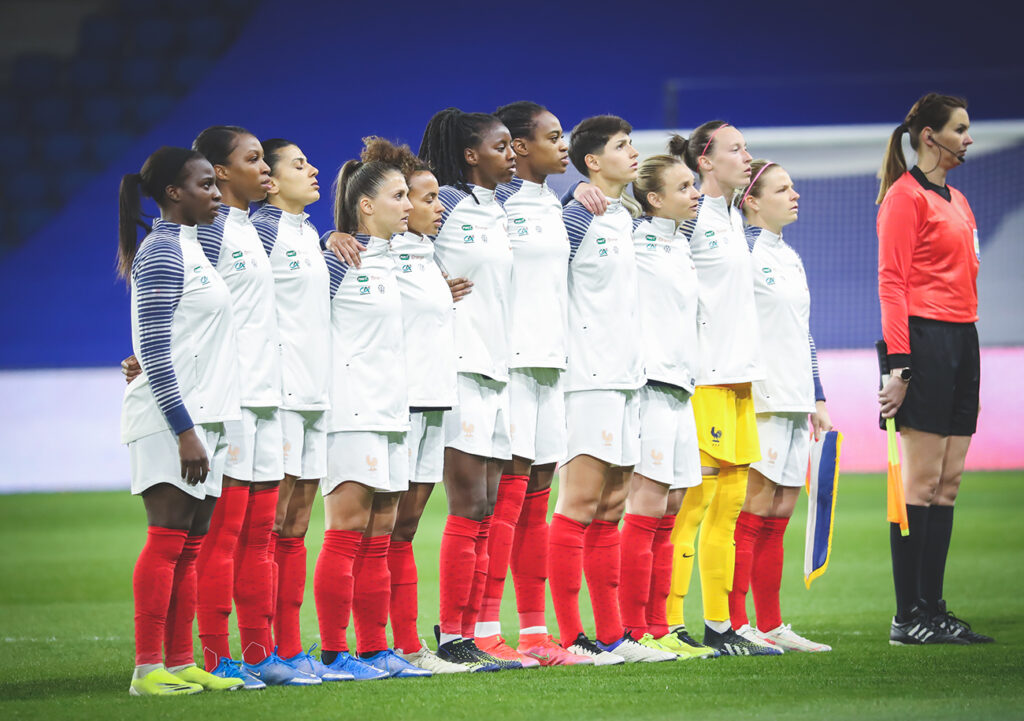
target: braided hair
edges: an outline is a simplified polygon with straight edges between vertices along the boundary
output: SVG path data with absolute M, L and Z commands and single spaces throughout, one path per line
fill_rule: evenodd
M 465 149 L 478 147 L 482 143 L 485 131 L 497 124 L 501 124 L 501 120 L 493 115 L 485 113 L 466 113 L 457 108 L 450 107 L 436 113 L 430 120 L 424 132 L 418 154 L 420 158 L 432 168 L 440 185 L 449 185 L 469 193 L 470 189 L 466 175 L 468 167 L 464 154 Z

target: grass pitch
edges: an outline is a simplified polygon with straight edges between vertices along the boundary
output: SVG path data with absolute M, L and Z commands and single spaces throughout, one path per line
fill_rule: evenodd
M 132 699 L 127 693 L 133 661 L 131 581 L 133 563 L 145 537 L 142 502 L 124 493 L 0 496 L 0 719 L 197 719 L 408 719 L 418 721 L 478 719 L 734 719 L 1024 719 L 1024 632 L 1022 628 L 1024 545 L 1020 516 L 1024 501 L 1024 472 L 969 474 L 964 478 L 946 580 L 946 597 L 952 610 L 998 640 L 995 645 L 962 647 L 890 647 L 886 639 L 893 606 L 883 479 L 879 476 L 842 476 L 830 570 L 807 591 L 802 576 L 804 501 L 800 503 L 788 533 L 782 596 L 784 617 L 798 632 L 833 645 L 833 653 L 769 658 L 733 658 L 607 668 L 562 668 L 294 688 L 171 699 Z M 415 543 L 420 575 L 421 634 L 427 637 L 436 618 L 438 593 L 436 560 L 445 510 L 443 490 L 433 496 Z M 310 574 L 302 621 L 306 643 L 317 641 L 311 570 L 322 538 L 322 511 L 316 510 L 308 538 Z M 699 585 L 695 578 L 687 604 L 688 626 L 700 637 Z M 517 625 L 510 582 L 502 614 L 507 636 L 515 637 Z M 548 627 L 557 627 L 549 604 Z

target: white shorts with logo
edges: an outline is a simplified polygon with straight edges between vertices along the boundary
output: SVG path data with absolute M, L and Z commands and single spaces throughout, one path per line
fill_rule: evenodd
M 697 486 L 702 482 L 700 456 L 695 419 L 690 400 L 691 394 L 684 389 L 664 386 L 648 385 L 639 390 L 640 404 L 640 424 L 641 458 L 634 471 L 659 483 L 667 485 L 672 490 Z
M 508 384 L 478 374 L 461 372 L 457 374 L 458 406 L 444 413 L 445 446 L 486 458 L 510 460 L 511 456 Z
M 810 427 L 808 413 L 757 413 L 756 419 L 762 459 L 750 465 L 771 481 L 779 485 L 789 487 L 798 487 L 804 485 L 808 471 L 810 448 Z
M 549 368 L 518 368 L 510 370 L 509 392 L 511 451 L 514 456 L 530 460 L 536 465 L 552 463 L 563 460 L 567 452 L 565 401 L 562 379 L 562 370 Z
M 567 461 L 581 454 L 590 455 L 614 466 L 634 466 L 640 459 L 640 438 L 639 395 L 637 390 L 585 390 L 565 393 L 567 428 Z
M 327 465 L 327 453 L 326 412 L 321 410 L 311 411 L 300 411 L 281 409 L 280 413 L 283 439 L 283 464 L 284 472 L 299 479 L 318 480 L 326 475 Z
M 229 445 L 227 461 L 224 472 L 228 477 L 244 482 L 265 482 L 282 480 L 284 475 L 283 432 L 279 408 L 273 407 L 263 408 L 241 407 L 242 420 L 225 422 Z
M 444 447 L 444 410 L 432 410 L 410 413 L 411 427 L 408 436 L 409 480 L 416 483 L 431 484 L 440 483 L 443 479 Z
M 342 483 L 352 481 L 382 492 L 400 492 L 408 489 L 409 459 L 407 445 L 407 432 L 342 431 L 327 434 L 327 472 L 320 484 L 322 493 L 325 497 Z
M 206 481 L 195 485 L 189 485 L 182 478 L 178 439 L 172 430 L 168 430 L 145 436 L 128 444 L 131 468 L 131 493 L 137 495 L 160 483 L 167 483 L 198 499 L 221 496 L 222 481 L 228 448 L 224 423 L 196 424 L 195 430 L 206 451 L 210 468 Z

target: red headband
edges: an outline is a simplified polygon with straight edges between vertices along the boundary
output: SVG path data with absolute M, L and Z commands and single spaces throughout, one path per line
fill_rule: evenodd
M 742 208 L 743 205 L 755 183 L 767 168 L 775 164 L 773 161 L 769 161 L 761 168 L 748 185 L 746 190 L 740 202 L 738 207 Z
M 729 123 L 724 123 L 714 130 L 711 134 L 708 141 L 699 157 L 704 157 L 716 134 L 722 129 L 729 126 Z

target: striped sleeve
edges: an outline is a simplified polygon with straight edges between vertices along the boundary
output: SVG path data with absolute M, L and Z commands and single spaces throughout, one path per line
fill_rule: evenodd
M 269 258 L 276 243 L 280 226 L 280 216 L 276 217 L 270 214 L 263 214 L 258 211 L 252 216 L 251 221 L 262 243 L 264 250 Z
M 811 358 L 811 365 L 814 388 L 815 400 L 824 402 L 826 400 L 822 384 L 820 379 L 818 359 L 815 342 L 812 335 L 809 332 L 809 343 Z
M 757 241 L 761 234 L 762 230 L 760 227 L 752 226 L 747 226 L 745 229 L 745 235 L 748 247 L 748 248 L 752 253 Z
M 570 243 L 571 248 L 569 261 L 572 262 L 579 247 L 585 237 L 594 217 L 583 205 L 573 199 L 565 208 L 563 212 L 563 219 Z
M 694 218 L 682 222 L 679 227 L 679 231 L 684 235 L 688 242 L 692 242 L 692 239 L 704 200 L 704 196 L 703 195 L 699 197 L 697 213 Z
M 444 186 L 440 188 L 438 198 L 442 204 L 443 210 L 441 219 L 442 223 L 441 227 L 444 227 L 450 215 L 461 201 L 470 195 L 463 190 L 450 186 Z
M 323 253 L 329 273 L 330 279 L 330 296 L 333 301 L 349 268 L 348 264 L 341 261 L 329 250 L 324 250 Z
M 200 225 L 197 232 L 198 240 L 209 262 L 216 268 L 219 258 L 224 234 L 226 214 L 222 213 L 218 213 L 211 225 Z
M 175 237 L 155 235 L 143 244 L 134 262 L 132 272 L 137 311 L 140 342 L 138 362 L 148 378 L 159 408 L 175 433 L 179 434 L 193 427 L 193 422 L 183 402 L 173 366 L 171 352 L 171 332 L 174 314 L 181 297 L 184 283 L 184 264 L 180 245 Z
M 512 180 L 508 183 L 498 185 L 495 190 L 495 199 L 503 209 L 505 204 L 513 195 L 517 193 L 522 186 L 523 182 L 521 178 L 513 176 Z
M 573 194 L 578 186 L 586 181 L 580 181 L 574 182 L 568 189 L 561 197 L 560 201 L 563 207 L 566 207 L 574 198 Z

